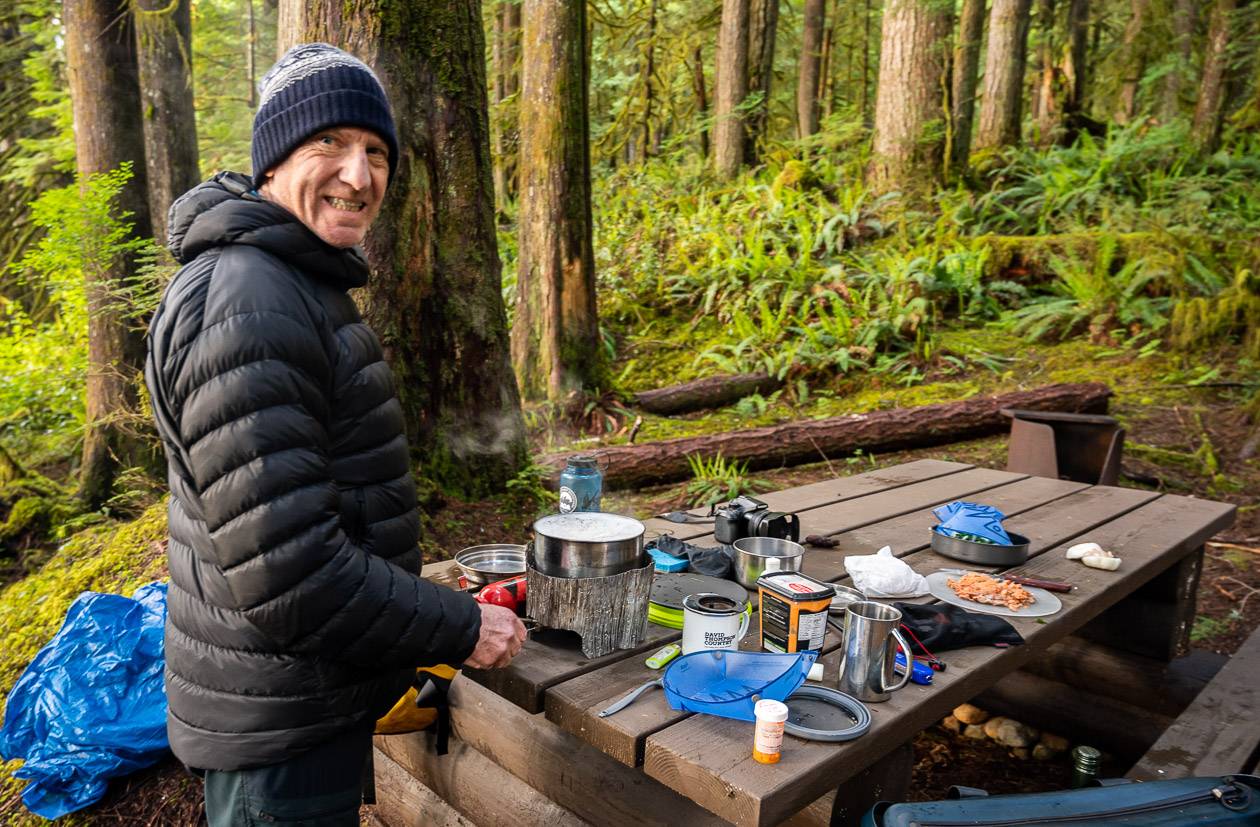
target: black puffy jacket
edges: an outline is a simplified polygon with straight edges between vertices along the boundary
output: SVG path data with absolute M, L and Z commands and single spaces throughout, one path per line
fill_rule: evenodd
M 169 738 L 175 754 L 190 767 L 225 770 L 275 763 L 376 718 L 400 698 L 417 666 L 461 662 L 473 651 L 480 631 L 480 613 L 471 598 L 420 579 L 416 499 L 401 409 L 379 344 L 345 291 L 365 284 L 369 269 L 360 251 L 331 248 L 280 206 L 258 198 L 243 175 L 221 174 L 181 197 L 171 209 L 171 251 L 183 266 L 171 283 L 151 324 L 146 377 L 169 468 L 169 590 L 165 648 Z

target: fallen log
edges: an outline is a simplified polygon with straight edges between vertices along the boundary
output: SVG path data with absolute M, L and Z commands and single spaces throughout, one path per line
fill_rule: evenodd
M 684 479 L 690 475 L 688 456 L 712 457 L 720 454 L 728 460 L 747 462 L 750 469 L 784 466 L 847 456 L 859 449 L 871 452 L 937 445 L 1008 431 L 1009 421 L 1000 414 L 1001 408 L 1021 408 L 1033 410 L 1105 413 L 1112 391 L 1102 383 L 1055 384 L 1032 390 L 947 403 L 842 416 L 819 420 L 797 421 L 745 430 L 630 445 L 611 446 L 583 452 L 596 455 L 604 468 L 604 485 L 609 488 L 629 488 Z M 552 471 L 553 482 L 565 465 L 568 452 L 545 455 L 538 462 Z
M 640 392 L 634 396 L 634 404 L 644 411 L 659 415 L 669 415 L 719 407 L 733 403 L 754 393 L 768 394 L 782 386 L 783 381 L 763 372 L 748 374 L 715 376 L 658 389 Z

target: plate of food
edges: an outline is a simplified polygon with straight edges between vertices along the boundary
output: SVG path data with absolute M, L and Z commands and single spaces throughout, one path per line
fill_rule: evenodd
M 1017 617 L 1039 617 L 1055 614 L 1063 606 L 1058 597 L 1043 589 L 1016 584 L 979 572 L 970 572 L 960 575 L 943 572 L 935 572 L 926 576 L 931 595 L 945 602 L 976 612 Z

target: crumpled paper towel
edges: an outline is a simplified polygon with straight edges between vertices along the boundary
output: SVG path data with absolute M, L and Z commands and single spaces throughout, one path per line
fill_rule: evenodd
M 1002 525 L 1005 515 L 995 507 L 969 502 L 955 501 L 934 509 L 933 513 L 941 523 L 933 529 L 944 535 L 972 540 L 976 538 L 998 545 L 1012 545 L 1012 541 Z
M 925 577 L 913 571 L 909 565 L 894 556 L 890 546 L 885 546 L 873 555 L 849 556 L 844 558 L 844 565 L 856 588 L 869 597 L 912 597 L 927 594 L 929 590 Z

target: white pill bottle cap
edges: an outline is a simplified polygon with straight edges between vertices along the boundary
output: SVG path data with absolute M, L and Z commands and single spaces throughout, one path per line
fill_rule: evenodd
M 789 712 L 787 705 L 777 700 L 765 699 L 756 702 L 754 709 L 755 715 L 758 720 L 773 723 L 783 722 L 787 720 Z

